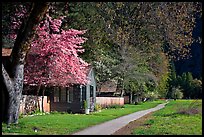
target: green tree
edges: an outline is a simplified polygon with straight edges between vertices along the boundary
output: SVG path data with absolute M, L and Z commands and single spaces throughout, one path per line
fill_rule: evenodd
M 168 82 L 170 88 L 169 89 L 168 94 L 167 92 L 167 97 L 171 97 L 171 94 L 175 92 L 173 91 L 175 88 L 176 87 L 180 87 L 180 90 L 181 88 L 183 94 L 183 98 L 201 98 L 202 90 L 202 81 L 197 79 L 194 79 L 192 75 L 192 73 L 188 72 L 187 73 L 183 73 L 180 77 L 178 74 L 177 76 L 175 71 L 172 71 L 172 75 L 170 76 L 170 80 Z
M 202 97 L 202 81 L 197 79 L 194 79 L 191 84 L 192 86 L 191 94 L 191 98 L 197 99 L 201 99 Z
M 169 82 L 168 84 L 169 77 L 169 73 L 167 72 L 166 74 L 162 75 L 162 76 L 158 84 L 157 90 L 159 94 L 159 98 L 166 98 L 169 88 Z
M 178 87 L 174 87 L 172 88 L 171 97 L 172 98 L 176 100 L 176 99 L 180 99 L 183 98 L 183 93 L 181 88 L 180 87 L 179 85 Z
M 140 2 L 136 3 L 117 2 L 110 2 L 106 3 L 97 3 L 98 11 L 106 22 L 106 30 L 109 34 L 109 38 L 120 47 L 120 53 L 122 61 L 120 66 L 122 66 L 121 73 L 120 80 L 123 81 L 125 77 L 126 70 L 125 59 L 127 56 L 127 49 L 131 47 L 136 47 L 135 51 L 136 53 L 141 52 L 145 48 L 146 54 L 148 50 L 149 49 L 153 49 L 158 47 L 154 45 L 158 45 L 164 43 L 165 45 L 165 49 L 170 59 L 175 59 L 182 58 L 188 55 L 189 51 L 188 47 L 192 42 L 192 30 L 194 26 L 194 14 L 198 9 L 200 3 L 175 3 L 171 2 L 147 3 Z M 147 54 L 145 56 L 151 57 L 151 54 Z M 124 82 L 120 82 L 121 87 Z M 185 17 L 188 15 L 189 19 Z M 182 10 L 177 10 L 182 8 Z
M 84 29 L 88 31 L 85 35 L 89 40 L 84 44 L 85 51 L 81 56 L 82 58 L 93 65 L 95 71 L 98 89 L 100 90 L 101 84 L 106 81 L 115 77 L 116 77 L 117 73 L 115 73 L 115 67 L 118 63 L 120 59 L 120 57 L 118 53 L 118 46 L 114 44 L 108 39 L 107 34 L 105 31 L 105 25 L 101 17 L 98 13 L 95 4 L 97 4 L 93 2 L 87 3 L 89 2 L 70 2 L 68 6 L 69 10 L 69 21 L 72 27 L 78 29 Z
M 86 33 L 89 41 L 85 47 L 86 52 L 82 55 L 85 60 L 92 63 L 96 71 L 97 82 L 100 84 L 109 79 L 118 79 L 118 90 L 120 90 L 123 96 L 126 81 L 130 79 L 129 75 L 145 75 L 143 74 L 154 75 L 158 80 L 156 81 L 162 83 L 161 80 L 168 71 L 168 59 L 176 59 L 186 57 L 189 50 L 188 46 L 192 43 L 192 30 L 194 26 L 194 14 L 201 11 L 201 3 L 194 2 L 190 3 L 181 2 L 177 3 L 173 2 L 160 2 L 156 3 L 152 2 L 109 2 L 105 3 L 101 2 L 92 2 L 88 3 L 82 2 L 69 3 L 70 13 L 70 21 L 73 27 L 77 29 L 87 29 L 88 33 Z M 141 69 L 145 69 L 145 73 L 140 71 Z M 167 57 L 163 56 L 164 53 L 167 53 Z M 163 84 L 167 78 L 163 80 Z M 164 83 L 163 87 L 165 87 Z

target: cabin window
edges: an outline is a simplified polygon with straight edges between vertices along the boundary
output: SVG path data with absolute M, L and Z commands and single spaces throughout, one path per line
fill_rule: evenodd
M 71 103 L 73 100 L 73 87 L 69 87 L 71 88 L 67 88 L 66 92 L 67 91 L 66 93 L 67 95 L 67 102 Z
M 86 86 L 82 86 L 82 100 L 86 100 Z
M 60 100 L 60 92 L 59 87 L 54 87 L 54 102 L 59 102 Z
M 90 97 L 93 97 L 93 87 L 94 86 L 90 85 Z
M 66 102 L 66 88 L 65 87 L 61 87 L 61 93 L 60 91 L 61 95 L 60 102 Z

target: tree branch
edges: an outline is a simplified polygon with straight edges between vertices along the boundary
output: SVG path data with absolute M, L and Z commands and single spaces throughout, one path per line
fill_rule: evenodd
M 10 78 L 6 70 L 5 69 L 3 63 L 2 65 L 2 73 L 3 81 L 6 87 L 8 92 L 10 93 L 8 94 L 12 94 L 13 91 L 14 93 L 14 88 L 12 79 Z
M 17 35 L 16 41 L 15 41 L 13 50 L 12 51 L 11 57 L 12 63 L 12 67 L 14 71 L 17 65 L 18 64 L 23 64 L 27 53 L 29 51 L 31 44 L 32 41 L 36 32 L 36 29 L 39 23 L 44 16 L 43 16 L 47 11 L 48 7 L 48 3 L 42 2 L 37 2 L 32 5 L 33 7 L 31 13 L 27 21 L 23 24 L 22 23 L 21 29 L 19 33 L 22 35 Z M 14 73 L 13 75 L 15 75 Z M 15 74 L 15 71 L 14 72 Z

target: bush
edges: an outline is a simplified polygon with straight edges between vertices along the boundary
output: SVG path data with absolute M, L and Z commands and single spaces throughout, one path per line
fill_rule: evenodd
M 144 102 L 137 102 L 133 103 L 136 105 L 140 105 Z
M 94 109 L 95 111 L 99 111 L 103 108 L 102 107 L 101 105 L 96 103 Z
M 146 94 L 146 98 L 150 101 L 153 101 L 157 99 L 159 95 L 158 96 L 158 92 L 154 91 L 155 92 L 149 92 Z
M 120 108 L 124 108 L 124 106 L 123 105 L 113 104 L 115 105 L 111 105 L 106 108 L 113 108 L 115 109 Z
M 191 87 L 190 94 L 191 98 L 195 98 L 193 99 L 197 98 L 195 99 L 202 98 L 202 81 L 197 79 L 194 79 L 191 83 Z
M 85 100 L 83 101 L 84 109 L 87 109 L 88 107 L 87 101 Z
M 60 114 L 60 112 L 56 111 L 52 111 L 49 113 L 54 114 Z
M 67 114 L 68 112 L 69 111 L 65 112 L 67 111 L 51 111 L 50 114 Z
M 63 111 L 61 112 L 59 113 L 61 114 L 67 114 L 67 112 Z

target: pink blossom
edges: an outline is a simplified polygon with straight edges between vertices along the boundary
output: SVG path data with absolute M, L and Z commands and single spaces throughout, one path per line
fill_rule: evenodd
M 62 22 L 61 19 L 53 19 L 47 15 L 49 22 L 45 22 L 43 26 L 37 28 L 37 35 L 40 37 L 32 42 L 32 46 L 27 58 L 27 63 L 25 66 L 25 78 L 24 82 L 27 84 L 34 84 L 39 85 L 43 84 L 48 85 L 54 85 L 67 86 L 71 83 L 75 83 L 84 84 L 87 82 L 87 72 L 86 67 L 87 69 L 88 64 L 79 57 L 78 54 L 84 52 L 83 46 L 78 46 L 84 42 L 88 39 L 81 37 L 77 36 L 85 33 L 85 31 L 81 31 L 72 29 L 66 30 L 62 30 L 62 34 L 49 34 L 48 29 L 48 23 L 51 22 L 51 26 L 53 30 L 58 32 Z

